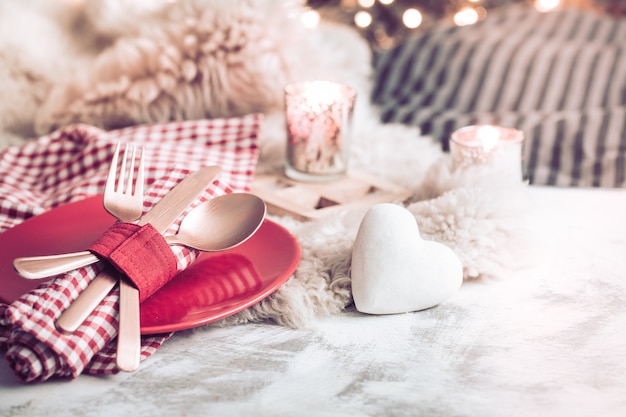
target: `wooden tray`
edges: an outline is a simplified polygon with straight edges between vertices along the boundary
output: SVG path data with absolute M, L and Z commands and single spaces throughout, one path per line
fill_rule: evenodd
M 314 219 L 340 209 L 363 207 L 368 207 L 378 203 L 401 201 L 409 197 L 411 192 L 394 184 L 359 173 L 352 173 L 342 179 L 330 182 L 300 182 L 290 179 L 283 175 L 262 175 L 256 176 L 250 191 L 266 201 L 269 214 L 280 215 L 288 215 L 303 221 Z

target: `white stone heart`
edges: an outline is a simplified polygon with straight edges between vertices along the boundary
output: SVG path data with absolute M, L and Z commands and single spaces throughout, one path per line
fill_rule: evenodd
M 398 205 L 386 203 L 376 205 L 369 209 L 361 223 L 354 243 L 351 270 L 353 298 L 357 309 L 361 312 L 371 314 L 392 314 L 423 310 L 441 303 L 459 289 L 463 280 L 462 264 L 456 254 L 448 247 L 440 243 L 422 239 L 414 216 L 406 209 Z

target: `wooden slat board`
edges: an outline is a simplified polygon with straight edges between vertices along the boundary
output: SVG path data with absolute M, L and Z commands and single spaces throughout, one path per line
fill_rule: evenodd
M 343 208 L 370 206 L 378 203 L 387 202 L 401 201 L 409 197 L 409 191 L 398 186 L 360 173 L 353 173 L 340 180 L 329 182 L 300 182 L 292 180 L 283 175 L 262 175 L 255 177 L 251 192 L 264 199 L 268 207 L 268 213 L 278 215 L 289 215 L 299 220 L 310 220 Z

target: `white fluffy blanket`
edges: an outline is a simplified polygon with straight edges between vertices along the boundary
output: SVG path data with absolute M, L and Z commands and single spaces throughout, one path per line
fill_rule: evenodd
M 324 22 L 315 29 L 306 29 L 298 19 L 304 7 L 297 1 L 249 0 L 182 0 L 175 2 L 152 0 L 104 0 L 52 2 L 44 0 L 0 2 L 0 131 L 0 148 L 17 144 L 70 123 L 81 122 L 109 129 L 130 125 L 173 120 L 236 116 L 259 111 L 266 115 L 262 137 L 259 172 L 279 172 L 283 167 L 285 135 L 282 109 L 284 85 L 295 80 L 324 79 L 353 85 L 358 91 L 351 168 L 390 179 L 414 191 L 407 207 L 415 215 L 423 236 L 449 245 L 462 260 L 466 280 L 498 275 L 502 268 L 516 267 L 529 259 L 530 235 L 524 185 L 503 178 L 488 167 L 454 173 L 440 147 L 411 127 L 379 124 L 376 109 L 369 105 L 371 58 L 367 44 L 351 29 Z M 303 247 L 302 261 L 294 276 L 271 297 L 224 322 L 267 320 L 290 326 L 305 326 L 318 316 L 336 313 L 351 305 L 350 268 L 352 244 L 364 211 L 353 211 L 303 224 L 288 218 L 273 218 L 293 231 Z

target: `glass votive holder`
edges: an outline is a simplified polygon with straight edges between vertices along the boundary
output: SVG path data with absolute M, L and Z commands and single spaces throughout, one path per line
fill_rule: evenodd
M 489 125 L 473 125 L 458 129 L 451 136 L 450 151 L 455 168 L 463 168 L 471 165 L 488 164 L 500 173 L 523 181 L 522 162 L 522 149 L 524 138 L 523 131 L 511 128 Z
M 285 89 L 285 108 L 287 135 L 287 146 L 285 174 L 296 181 L 327 181 L 339 179 L 346 174 L 350 151 L 353 109 L 356 97 L 356 90 L 349 86 L 327 81 L 305 81 L 288 85 Z

